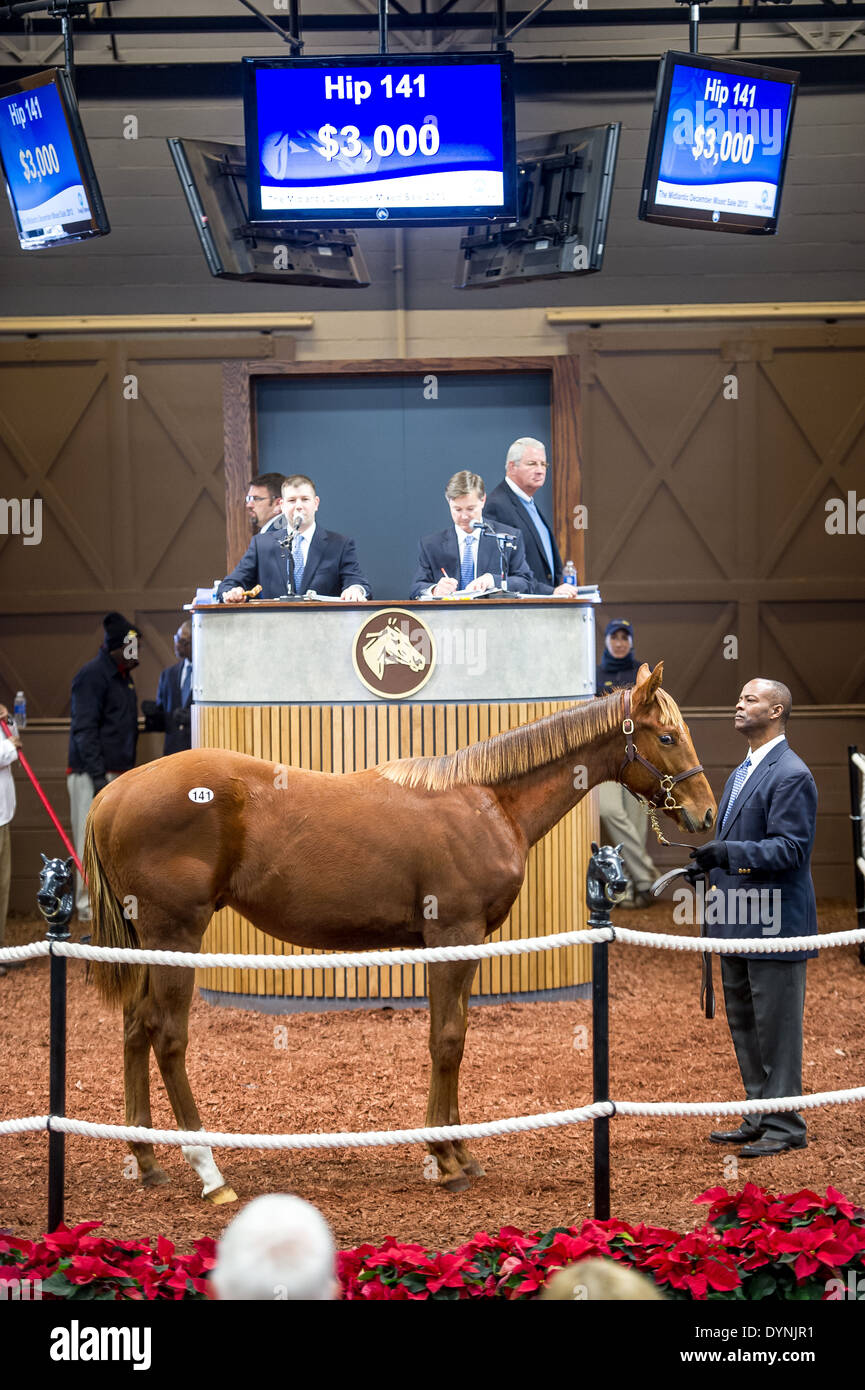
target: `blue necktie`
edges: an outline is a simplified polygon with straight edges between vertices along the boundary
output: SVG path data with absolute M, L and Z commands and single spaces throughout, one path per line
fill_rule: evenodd
M 466 538 L 464 544 L 460 576 L 461 587 L 464 591 L 475 577 L 474 552 L 473 548 L 475 538 L 473 534 L 469 534 Z
M 555 571 L 552 547 L 548 531 L 537 509 L 533 499 L 523 503 L 527 511 L 540 540 L 548 565 L 550 574 L 554 577 Z
M 190 702 L 191 690 L 191 664 L 187 659 L 184 663 L 181 682 L 181 703 L 182 707 L 188 706 Z
M 293 542 L 294 572 L 294 590 L 295 594 L 300 594 L 305 566 L 303 555 L 303 544 L 301 534 L 298 532 L 295 536 Z
M 750 754 L 736 771 L 734 775 L 734 779 L 730 797 L 721 827 L 721 834 L 723 834 L 736 800 L 739 795 L 744 784 L 751 766 Z

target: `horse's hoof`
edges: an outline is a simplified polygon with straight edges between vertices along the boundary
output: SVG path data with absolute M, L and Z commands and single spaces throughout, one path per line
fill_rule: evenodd
M 170 1181 L 170 1177 L 165 1171 L 158 1167 L 154 1167 L 141 1175 L 141 1183 L 143 1187 L 154 1187 L 164 1185 Z
M 219 1205 L 233 1202 L 238 1200 L 237 1195 L 232 1188 L 227 1185 L 223 1186 L 211 1192 L 203 1194 L 204 1198 L 214 1204 Z
M 469 1177 L 464 1173 L 448 1178 L 442 1179 L 438 1185 L 443 1190 L 451 1194 L 457 1194 L 468 1190 L 471 1186 L 471 1182 Z
M 485 1170 L 477 1160 L 473 1158 L 462 1165 L 463 1173 L 468 1177 L 481 1177 L 485 1176 Z

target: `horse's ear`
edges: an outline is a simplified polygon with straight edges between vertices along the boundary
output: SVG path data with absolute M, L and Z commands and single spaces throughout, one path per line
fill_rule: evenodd
M 43 853 L 41 853 L 41 857 L 43 865 L 47 867 L 50 861 L 47 856 Z
M 660 661 L 651 673 L 647 664 L 643 663 L 638 672 L 634 693 L 635 699 L 647 706 L 653 702 L 656 693 L 662 683 L 664 662 Z
M 74 861 L 71 856 L 64 861 L 64 868 L 67 873 L 71 873 Z
M 615 848 L 615 853 L 620 856 L 624 845 L 620 843 Z
M 597 854 L 599 852 L 599 848 L 598 843 L 592 842 L 591 846 L 591 850 L 593 854 Z

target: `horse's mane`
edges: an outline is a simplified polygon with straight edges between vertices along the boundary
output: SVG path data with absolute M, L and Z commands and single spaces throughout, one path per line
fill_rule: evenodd
M 431 790 L 442 790 L 461 785 L 496 785 L 513 779 L 575 752 L 578 748 L 620 726 L 624 710 L 622 689 L 615 689 L 612 693 L 555 713 L 452 753 L 438 756 L 405 758 L 384 763 L 378 769 L 380 775 L 400 785 Z M 661 724 L 683 726 L 682 715 L 675 701 L 659 687 L 655 694 Z

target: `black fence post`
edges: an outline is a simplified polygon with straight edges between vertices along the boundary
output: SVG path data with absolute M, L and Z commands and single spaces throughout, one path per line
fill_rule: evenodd
M 608 941 L 592 944 L 593 1093 L 593 1102 L 609 1100 L 609 1044 Z M 596 1221 L 610 1218 L 610 1125 L 609 1115 L 593 1119 L 594 1215 Z M 606 923 L 589 921 L 589 926 L 610 925 L 608 913 Z
M 589 909 L 588 925 L 590 929 L 608 929 L 608 939 L 592 943 L 592 1032 L 593 1103 L 610 1102 L 609 1027 L 609 941 L 615 939 L 609 909 L 622 900 L 628 885 L 621 858 L 621 846 L 599 846 L 593 842 L 586 877 L 586 903 Z M 598 1221 L 610 1218 L 610 1114 L 615 1111 L 612 1104 L 610 1113 L 593 1120 L 593 1154 L 594 1216 Z
M 51 1117 L 65 1117 L 66 1093 L 66 1030 L 67 998 L 67 958 L 53 950 L 54 941 L 69 939 L 69 931 L 56 932 L 49 930 L 46 936 L 51 946 L 50 963 L 50 1042 L 49 1065 L 49 1112 Z M 65 1163 L 65 1133 L 49 1130 L 48 1230 L 53 1232 L 62 1223 L 64 1215 Z

